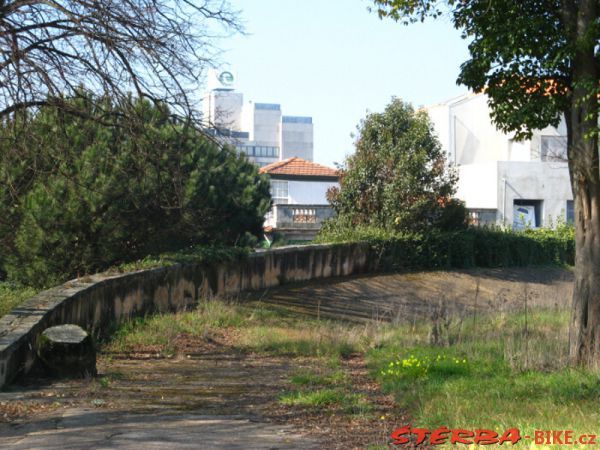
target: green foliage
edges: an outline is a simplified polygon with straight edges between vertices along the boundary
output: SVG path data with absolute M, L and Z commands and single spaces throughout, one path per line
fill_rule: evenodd
M 557 125 L 561 114 L 568 108 L 569 99 L 566 93 L 569 85 L 574 47 L 569 35 L 563 8 L 564 2 L 556 0 L 541 2 L 535 0 L 519 1 L 509 0 L 495 1 L 492 6 L 488 0 L 462 1 L 451 0 L 446 3 L 455 26 L 470 40 L 469 49 L 471 58 L 462 64 L 458 82 L 478 92 L 485 89 L 489 97 L 493 120 L 504 132 L 514 131 L 518 137 L 529 137 L 533 129 L 542 129 L 549 125 Z M 381 17 L 388 17 L 405 23 L 421 21 L 428 17 L 438 18 L 444 12 L 440 5 L 444 3 L 431 0 L 416 2 L 409 0 L 373 0 Z M 590 38 L 597 40 L 599 29 L 589 29 Z M 590 87 L 596 93 L 597 85 Z
M 446 229 L 464 228 L 466 221 L 466 211 L 463 204 L 451 198 L 455 191 L 456 174 L 447 164 L 426 112 L 414 110 L 410 105 L 394 98 L 383 113 L 371 113 L 359 124 L 355 154 L 347 158 L 340 182 L 340 189 L 329 191 L 329 199 L 337 214 L 337 223 L 350 226 L 363 225 L 377 226 L 390 230 L 420 230 L 431 227 Z
M 485 267 L 503 267 L 551 264 L 565 265 L 573 265 L 575 251 L 574 228 L 566 225 L 560 226 L 555 230 L 547 229 L 530 229 L 520 232 L 495 228 L 475 227 L 454 231 L 431 230 L 426 232 L 412 233 L 392 232 L 373 227 L 340 228 L 329 224 L 322 231 L 318 238 L 318 242 L 349 242 L 364 241 L 370 244 L 376 269 L 385 270 L 412 270 L 419 269 Z
M 97 121 L 51 109 L 42 109 L 33 116 L 21 116 L 2 124 L 0 146 L 0 265 L 4 266 L 10 278 L 37 286 L 44 286 L 75 276 L 144 257 L 209 244 L 231 245 L 249 243 L 248 235 L 260 235 L 264 215 L 270 203 L 268 181 L 258 174 L 256 167 L 229 147 L 221 148 L 194 129 L 172 119 L 168 108 L 145 101 L 135 101 L 132 106 L 119 106 L 104 99 L 101 108 L 121 118 L 117 126 L 107 127 Z M 98 104 L 78 98 L 77 110 L 87 110 L 90 117 L 97 117 Z
M 216 245 L 210 246 L 202 246 L 183 249 L 176 252 L 166 252 L 156 256 L 147 256 L 138 260 L 121 264 L 108 269 L 109 271 L 126 272 L 149 269 L 171 265 L 175 263 L 185 263 L 207 265 L 222 262 L 231 262 L 238 261 L 246 257 L 249 253 L 249 249 L 244 247 L 227 247 Z
M 13 309 L 18 306 L 26 300 L 34 296 L 37 292 L 37 290 L 30 287 L 22 287 L 8 283 L 2 282 L 0 285 L 0 317 L 8 313 Z

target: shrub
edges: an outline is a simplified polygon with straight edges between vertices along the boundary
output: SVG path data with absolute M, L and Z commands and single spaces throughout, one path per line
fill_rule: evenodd
M 172 119 L 168 108 L 140 100 L 127 107 L 104 101 L 103 108 L 118 116 L 124 108 L 134 108 L 114 127 L 107 127 L 96 121 L 55 110 L 42 109 L 34 115 L 5 123 L 1 130 L 0 153 L 0 264 L 4 265 L 10 279 L 37 286 L 44 286 L 81 274 L 151 255 L 210 244 L 231 245 L 249 240 L 248 234 L 259 235 L 262 230 L 263 217 L 270 204 L 268 182 L 244 156 L 238 156 L 233 149 L 219 147 L 196 130 Z M 78 105 L 78 110 L 99 106 Z M 90 117 L 99 115 L 90 110 Z
M 433 229 L 427 232 L 413 233 L 392 232 L 372 227 L 340 228 L 329 222 L 323 229 L 316 241 L 321 242 L 337 242 L 364 241 L 370 244 L 374 269 L 395 271 L 400 270 L 461 268 L 476 267 L 497 267 L 539 265 L 546 264 L 573 265 L 575 255 L 574 228 L 565 225 L 554 230 L 546 229 L 534 229 L 518 232 L 496 228 L 473 227 L 455 231 L 444 231 Z

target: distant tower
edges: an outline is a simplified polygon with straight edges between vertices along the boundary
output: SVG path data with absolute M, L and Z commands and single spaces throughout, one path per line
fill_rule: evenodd
M 219 71 L 211 69 L 208 74 L 208 90 L 203 99 L 203 119 L 206 127 L 226 130 L 241 131 L 241 117 L 243 102 L 243 94 L 234 91 L 234 85 L 236 78 L 233 72 L 227 70 Z
M 273 103 L 244 103 L 242 93 L 235 92 L 236 75 L 232 70 L 213 70 L 208 72 L 208 90 L 203 99 L 203 115 L 204 125 L 225 141 L 236 146 L 240 152 L 245 153 L 250 160 L 261 166 L 292 157 L 299 157 L 308 161 L 313 161 L 313 125 L 311 117 L 282 115 L 281 105 Z
M 295 116 L 282 116 L 281 139 L 280 137 L 281 147 L 281 159 L 286 159 L 292 157 L 299 157 L 308 161 L 313 161 L 313 125 L 311 117 Z

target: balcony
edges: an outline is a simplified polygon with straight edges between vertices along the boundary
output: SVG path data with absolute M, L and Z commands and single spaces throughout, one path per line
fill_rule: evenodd
M 330 218 L 335 214 L 330 205 L 310 205 L 288 204 L 275 204 L 267 215 L 265 222 L 265 227 L 272 227 L 274 231 L 280 232 L 297 239 L 312 239 L 320 229 L 324 221 Z

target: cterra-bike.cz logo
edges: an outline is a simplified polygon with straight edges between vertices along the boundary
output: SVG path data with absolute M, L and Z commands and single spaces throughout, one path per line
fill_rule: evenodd
M 445 426 L 434 429 L 420 428 L 414 428 L 409 425 L 395 429 L 391 434 L 393 444 L 399 446 L 407 444 L 426 445 L 460 444 L 473 445 L 513 445 L 524 442 L 530 442 L 532 447 L 537 446 L 557 445 L 586 446 L 596 445 L 596 434 L 577 434 L 572 430 L 536 430 L 530 434 L 522 434 L 518 428 L 511 428 L 499 433 L 493 430 L 485 429 L 451 429 Z

